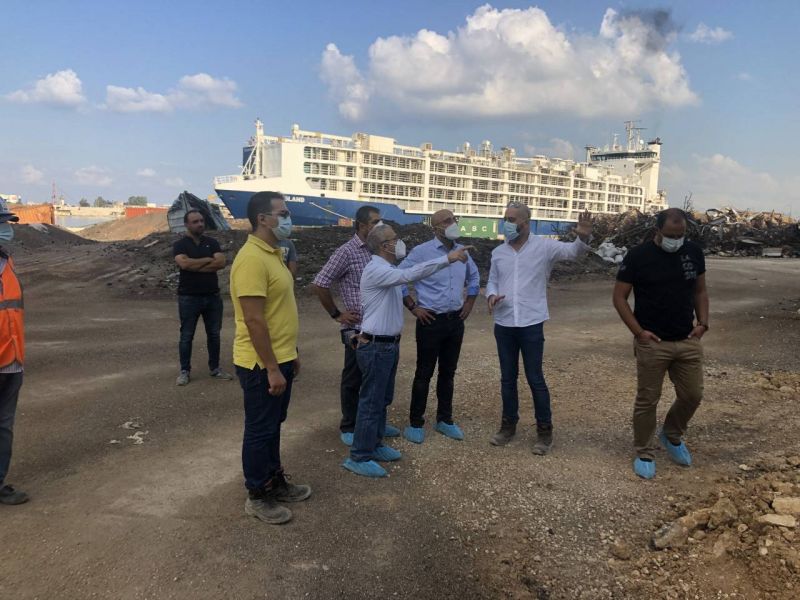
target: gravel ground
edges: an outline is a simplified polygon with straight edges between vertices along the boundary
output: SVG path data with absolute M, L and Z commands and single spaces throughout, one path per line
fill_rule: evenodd
M 240 467 L 241 401 L 238 384 L 207 379 L 201 330 L 196 338 L 194 379 L 188 387 L 176 388 L 177 313 L 174 299 L 128 282 L 135 254 L 118 245 L 94 244 L 19 256 L 26 291 L 29 355 L 16 428 L 15 460 L 8 480 L 31 493 L 34 501 L 19 507 L 0 507 L 0 596 L 20 598 L 611 598 L 797 598 L 799 582 L 791 560 L 798 547 L 788 528 L 753 525 L 752 540 L 737 528 L 769 512 L 776 496 L 797 494 L 797 386 L 800 321 L 799 262 L 787 260 L 708 259 L 712 330 L 704 341 L 708 362 L 705 400 L 687 437 L 696 465 L 684 470 L 657 456 L 658 476 L 652 483 L 638 480 L 631 471 L 629 423 L 634 389 L 634 366 L 630 340 L 610 305 L 610 280 L 560 281 L 551 285 L 545 364 L 554 404 L 557 443 L 550 457 L 532 456 L 532 413 L 525 410 L 516 441 L 502 449 L 487 444 L 499 421 L 499 376 L 490 320 L 482 302 L 470 318 L 457 379 L 455 415 L 467 435 L 464 442 L 451 442 L 430 429 L 423 446 L 393 442 L 404 454 L 385 481 L 364 481 L 339 468 L 346 451 L 338 440 L 338 377 L 341 349 L 334 325 L 312 298 L 300 298 L 303 369 L 284 431 L 284 462 L 297 481 L 310 482 L 315 493 L 286 527 L 270 527 L 244 516 Z M 711 506 L 722 496 L 731 498 L 741 515 L 725 529 L 697 529 L 685 545 L 658 551 L 651 546 L 655 531 L 678 518 Z M 413 323 L 407 320 L 391 422 L 405 426 L 414 360 Z M 227 301 L 222 347 L 229 358 L 231 319 Z

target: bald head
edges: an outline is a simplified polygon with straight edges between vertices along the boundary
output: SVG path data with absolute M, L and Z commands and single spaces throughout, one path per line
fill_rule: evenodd
M 434 213 L 431 218 L 431 226 L 435 228 L 435 227 L 443 225 L 446 226 L 454 222 L 454 216 L 451 210 L 443 209 Z

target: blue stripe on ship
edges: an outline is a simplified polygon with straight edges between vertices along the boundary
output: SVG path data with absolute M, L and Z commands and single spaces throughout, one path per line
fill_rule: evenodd
M 351 200 L 314 196 L 294 196 L 286 193 L 288 207 L 292 214 L 292 224 L 299 226 L 315 226 L 338 225 L 342 218 L 353 219 L 357 210 L 366 204 L 376 207 L 380 212 L 382 218 L 404 225 L 422 222 L 426 215 L 407 213 L 394 204 L 368 201 Z M 217 189 L 217 194 L 235 219 L 247 219 L 247 205 L 254 192 Z M 557 231 L 572 228 L 576 223 L 569 221 L 553 221 L 532 219 L 531 230 L 535 235 L 555 235 Z
M 292 223 L 299 226 L 314 226 L 337 225 L 342 218 L 353 219 L 357 210 L 364 205 L 375 206 L 381 213 L 382 218 L 393 221 L 403 225 L 422 222 L 425 215 L 407 213 L 394 204 L 341 199 L 327 197 L 307 196 L 294 196 L 286 193 L 288 207 L 292 214 Z M 217 189 L 217 194 L 235 219 L 247 218 L 247 205 L 254 192 L 236 191 L 221 189 Z

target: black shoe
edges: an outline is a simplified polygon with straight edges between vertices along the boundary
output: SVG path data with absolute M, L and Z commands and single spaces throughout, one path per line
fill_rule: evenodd
M 292 512 L 286 507 L 281 505 L 277 502 L 275 491 L 270 482 L 263 490 L 250 490 L 248 499 L 245 504 L 245 513 L 258 519 L 270 524 L 283 524 L 291 520 L 292 516 Z
M 283 472 L 283 470 L 279 470 L 274 476 L 272 480 L 273 492 L 273 496 L 277 502 L 299 502 L 308 499 L 311 495 L 312 491 L 310 486 L 301 484 L 299 485 L 291 483 L 287 480 L 292 477 Z
M 13 505 L 17 505 L 22 504 L 30 500 L 30 498 L 26 493 L 16 489 L 9 485 L 6 485 L 0 488 L 0 504 Z
M 541 428 L 537 427 L 537 440 L 532 449 L 532 453 L 536 455 L 546 455 L 551 451 L 553 443 L 553 431 L 552 426 L 548 428 Z
M 503 446 L 509 443 L 515 435 L 516 431 L 516 423 L 507 418 L 503 417 L 499 431 L 491 438 L 490 443 L 496 446 Z

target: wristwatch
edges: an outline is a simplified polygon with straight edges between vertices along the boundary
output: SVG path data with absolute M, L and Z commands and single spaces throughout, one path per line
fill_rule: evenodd
M 407 306 L 408 310 L 413 313 L 413 309 L 414 311 L 416 309 L 418 305 L 415 303 L 414 302 L 411 306 Z
M 333 319 L 337 319 L 341 314 L 340 310 L 337 307 L 333 312 L 329 313 L 331 318 Z

